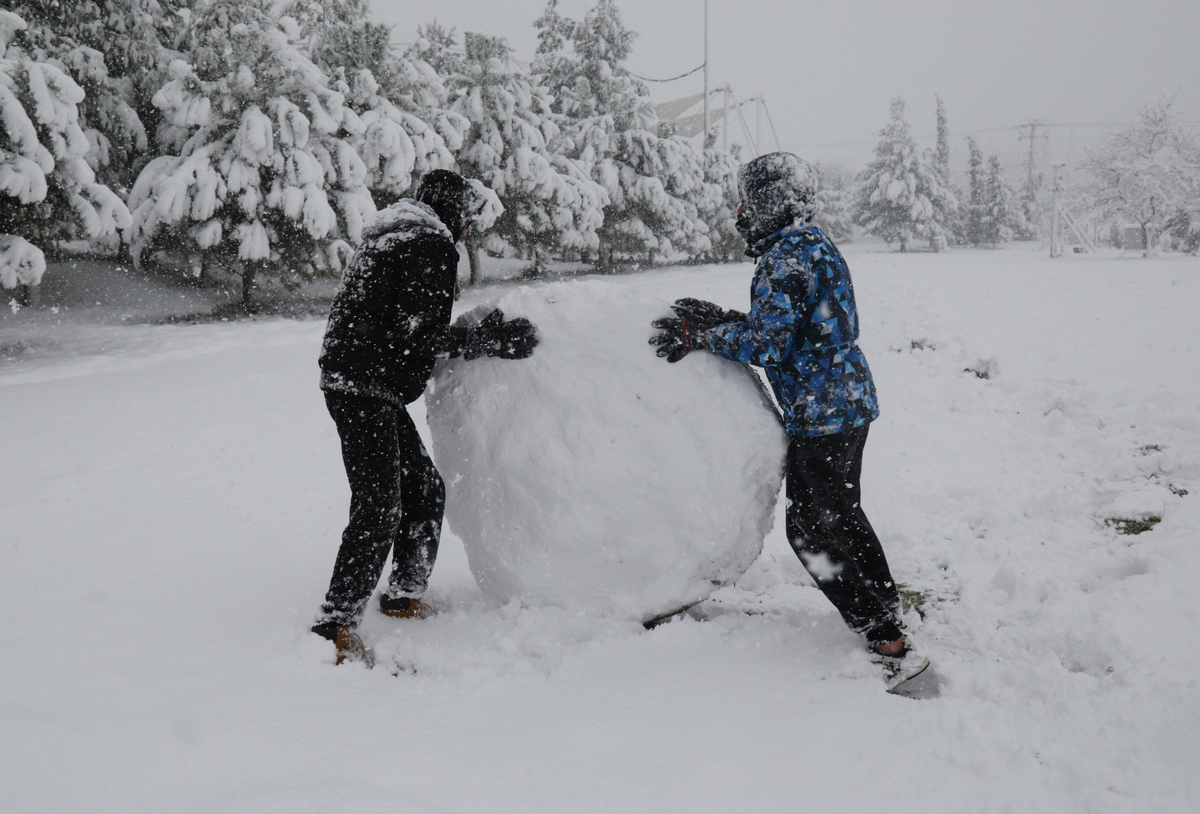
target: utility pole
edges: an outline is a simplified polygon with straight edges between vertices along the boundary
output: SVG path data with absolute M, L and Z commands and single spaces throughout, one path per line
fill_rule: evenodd
M 704 133 L 702 143 L 702 149 L 707 147 L 710 123 L 709 96 L 709 1 L 704 0 L 704 52 L 703 69 L 704 91 L 704 105 L 703 109 L 704 121 Z
M 1026 216 L 1030 214 L 1036 203 L 1037 192 L 1040 185 L 1036 167 L 1035 147 L 1039 136 L 1038 129 L 1042 128 L 1041 138 L 1048 138 L 1047 123 L 1039 120 L 1032 120 L 1026 124 L 1018 125 L 1018 129 L 1024 131 L 1019 136 L 1019 141 L 1029 140 L 1029 151 L 1026 163 L 1027 176 L 1024 191 L 1024 195 L 1026 207 Z
M 1045 123 L 1038 120 L 1033 120 L 1017 127 L 1021 130 L 1028 131 L 1020 134 L 1019 141 L 1029 140 L 1029 154 L 1026 162 L 1027 168 L 1027 185 L 1032 187 L 1035 181 L 1036 164 L 1035 161 L 1035 148 L 1037 137 L 1037 131 L 1039 127 L 1045 128 Z

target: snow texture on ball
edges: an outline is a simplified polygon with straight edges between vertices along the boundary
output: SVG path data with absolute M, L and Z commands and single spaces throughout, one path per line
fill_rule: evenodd
M 484 592 L 502 602 L 546 603 L 646 621 L 688 607 L 741 576 L 758 555 L 773 520 L 788 441 L 750 370 L 704 352 L 693 352 L 675 365 L 655 356 L 650 321 L 670 313 L 669 304 L 627 286 L 598 281 L 577 281 L 518 288 L 463 317 L 471 321 L 499 306 L 507 318 L 526 317 L 536 325 L 542 342 L 528 360 L 457 359 L 440 362 L 426 400 L 435 460 L 447 484 L 447 523 L 464 544 L 473 574 Z

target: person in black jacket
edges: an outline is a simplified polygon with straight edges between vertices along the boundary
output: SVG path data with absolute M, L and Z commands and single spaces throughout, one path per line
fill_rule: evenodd
M 341 441 L 342 455 L 351 491 L 350 519 L 342 537 L 329 588 L 312 631 L 336 643 L 338 664 L 351 657 L 369 662 L 371 656 L 354 632 L 392 551 L 392 568 L 379 606 L 382 613 L 398 617 L 421 617 L 428 611 L 421 601 L 437 554 L 445 499 L 445 487 L 405 406 L 421 396 L 438 357 L 496 356 L 515 360 L 529 356 L 538 342 L 535 328 L 524 318 L 506 321 L 498 308 L 473 327 L 451 326 L 450 317 L 457 290 L 458 252 L 454 243 L 462 238 L 480 204 L 478 196 L 464 178 L 447 170 L 434 170 L 423 177 L 414 199 L 403 199 L 380 211 L 363 230 L 363 242 L 345 269 L 331 311 L 320 356 L 321 388 Z

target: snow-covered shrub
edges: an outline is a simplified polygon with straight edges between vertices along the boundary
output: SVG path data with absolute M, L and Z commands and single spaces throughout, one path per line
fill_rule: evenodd
M 266 1 L 215 0 L 192 18 L 188 57 L 171 63 L 171 79 L 154 98 L 174 136 L 178 154 L 158 157 L 141 172 L 129 199 L 134 218 L 133 242 L 136 258 L 156 249 L 188 260 L 197 275 L 214 263 L 241 276 L 243 303 L 249 303 L 258 275 L 271 274 L 290 284 L 326 272 L 338 272 L 360 235 L 364 217 L 376 210 L 366 185 L 367 171 L 353 143 L 364 131 L 362 120 L 347 107 L 342 94 L 330 88 L 325 74 L 295 47 L 287 32 L 269 13 Z
M 0 233 L 0 288 L 15 288 L 21 285 L 36 285 L 44 273 L 46 265 L 43 252 L 20 236 Z
M 40 247 L 47 242 L 80 234 L 90 239 L 102 238 L 130 225 L 130 215 L 122 200 L 108 187 L 98 182 L 86 159 L 89 143 L 79 121 L 78 105 L 84 100 L 84 90 L 58 66 L 33 59 L 13 41 L 27 25 L 21 17 L 0 9 L 0 281 L 6 287 L 38 284 L 46 266 Z

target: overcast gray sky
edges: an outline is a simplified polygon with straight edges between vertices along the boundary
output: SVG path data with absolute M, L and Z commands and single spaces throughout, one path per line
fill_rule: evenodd
M 986 151 L 1000 152 L 1008 164 L 1019 161 L 1022 146 L 1016 126 L 1035 119 L 1054 124 L 1037 148 L 1046 161 L 1076 158 L 1082 146 L 1105 130 L 1097 125 L 1131 122 L 1141 107 L 1169 96 L 1188 122 L 1200 121 L 1200 0 L 905 0 L 709 0 L 709 85 L 729 83 L 741 99 L 763 94 L 784 148 L 817 160 L 837 161 L 856 171 L 869 162 L 878 131 L 887 123 L 890 99 L 898 95 L 906 100 L 914 133 L 922 143 L 933 144 L 936 93 L 947 107 L 955 164 L 965 162 L 964 134 L 974 134 Z M 530 60 L 537 40 L 533 22 L 545 9 L 545 0 L 370 0 L 379 20 L 394 25 L 394 39 L 411 42 L 417 25 L 434 19 L 451 28 L 506 37 L 519 60 Z M 627 0 L 617 3 L 626 26 L 639 34 L 628 68 L 644 77 L 667 78 L 701 65 L 704 51 L 704 0 Z M 700 73 L 681 81 L 650 86 L 656 102 L 700 92 L 703 84 Z M 587 0 L 559 0 L 560 14 L 579 19 L 590 4 Z

